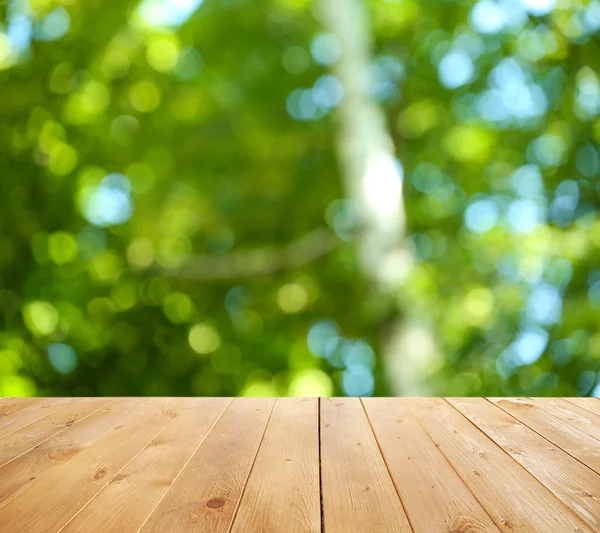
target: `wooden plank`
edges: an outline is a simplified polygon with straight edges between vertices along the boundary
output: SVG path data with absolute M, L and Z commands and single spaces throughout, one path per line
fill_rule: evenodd
M 485 511 L 444 457 L 402 400 L 397 398 L 370 398 L 362 400 L 368 417 L 397 490 L 415 533 L 435 533 L 451 531 L 456 532 L 476 531 L 483 533 L 498 533 L 498 529 Z
M 564 422 L 576 427 L 596 439 L 600 441 L 600 416 L 569 402 L 559 398 L 553 398 L 535 399 L 529 399 L 536 405 L 551 412 L 555 417 Z
M 54 412 L 67 406 L 73 400 L 68 398 L 44 398 L 42 401 L 34 403 L 14 413 L 14 415 L 0 421 L 0 438 L 3 438 L 44 417 L 49 415 Z
M 239 533 L 285 532 L 290 533 L 316 533 L 321 531 L 320 493 L 319 480 L 319 449 L 318 400 L 314 398 L 291 399 L 277 399 L 233 525 L 232 532 Z
M 566 401 L 590 412 L 599 416 L 600 416 L 600 399 L 587 397 L 583 398 L 573 397 L 566 398 L 562 398 Z
M 92 413 L 100 409 L 109 402 L 104 398 L 83 398 L 70 402 L 66 407 L 57 410 L 9 435 L 0 439 L 0 467 L 39 444 L 49 439 L 53 436 L 67 429 Z
M 43 479 L 0 510 L 0 523 L 6 531 L 27 531 L 27 533 L 38 533 L 58 530 L 64 525 L 85 505 L 170 422 L 174 419 L 191 400 L 187 399 L 155 399 L 143 406 L 137 416 L 128 421 L 128 425 L 117 426 L 91 446 L 59 468 L 54 470 Z
M 210 432 L 140 531 L 161 533 L 194 532 L 224 533 L 229 531 L 231 524 L 268 421 L 275 400 L 268 398 L 240 398 L 233 401 Z
M 369 531 L 380 533 L 388 533 L 410 532 L 411 528 L 370 426 L 359 398 L 328 398 L 321 401 L 321 465 L 324 530 L 328 533 L 362 533 Z
M 200 444 L 210 429 L 230 402 L 231 398 L 213 398 L 209 399 L 198 399 L 185 408 L 183 412 L 164 429 L 124 468 L 111 481 L 107 486 L 60 531 L 64 533 L 73 532 L 92 531 L 96 533 L 137 531 L 169 488 L 174 480 Z
M 556 496 L 592 527 L 600 530 L 600 476 L 500 409 L 483 398 L 462 398 L 447 400 L 453 405 L 543 484 Z
M 8 421 L 8 417 L 25 408 L 42 402 L 44 399 L 36 398 L 0 398 L 0 427 Z
M 513 533 L 588 533 L 592 531 L 588 526 L 530 474 L 510 457 L 458 411 L 442 399 L 409 399 L 405 401 L 457 473 L 461 477 L 501 531 Z
M 597 440 L 579 429 L 558 419 L 549 411 L 549 407 L 540 406 L 528 399 L 518 398 L 490 398 L 489 400 L 507 412 L 580 461 L 600 475 L 600 446 Z
M 63 431 L 3 466 L 0 472 L 0 508 L 4 506 L 34 485 L 38 483 L 51 471 L 61 466 L 90 446 L 93 442 L 115 426 L 135 414 L 140 407 L 149 401 L 148 399 L 114 399 L 105 406 L 74 425 L 67 431 Z

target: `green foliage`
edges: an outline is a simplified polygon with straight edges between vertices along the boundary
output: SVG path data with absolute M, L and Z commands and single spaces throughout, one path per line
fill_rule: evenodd
M 438 343 L 433 357 L 424 362 L 426 379 L 436 394 L 587 395 L 596 386 L 600 360 L 600 223 L 597 219 L 600 127 L 599 3 L 563 0 L 548 15 L 527 14 L 518 2 L 504 4 L 508 23 L 493 33 L 480 33 L 469 1 L 369 1 L 379 82 L 373 92 L 385 109 L 404 171 L 409 240 L 416 260 L 394 303 L 379 296 L 359 269 L 353 239 L 357 226 L 342 188 L 335 157 L 336 113 L 305 100 L 316 81 L 330 74 L 315 58 L 315 37 L 322 32 L 306 0 L 207 0 L 191 15 L 170 26 L 153 22 L 151 3 L 56 0 L 10 0 L 0 23 L 0 395 L 91 395 L 385 394 L 390 392 L 380 356 L 371 372 L 372 353 L 381 354 L 384 326 L 408 309 L 414 319 L 430 326 Z M 15 21 L 33 22 L 32 37 L 17 47 Z

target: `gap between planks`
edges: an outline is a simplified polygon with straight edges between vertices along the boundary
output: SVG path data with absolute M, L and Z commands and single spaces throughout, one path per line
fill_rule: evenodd
M 475 514 L 480 511 L 479 523 L 473 524 L 476 529 L 483 528 L 490 528 L 496 532 L 500 532 L 486 508 L 460 475 L 452 463 L 437 444 L 419 418 L 410 409 L 408 404 L 399 399 L 396 399 L 408 413 L 410 418 L 413 419 L 417 426 L 421 428 L 426 440 L 431 446 L 435 456 L 439 456 L 441 460 L 455 476 L 459 485 L 454 489 L 462 488 L 467 499 L 470 495 L 478 507 L 470 511 Z M 388 468 L 388 472 L 393 481 L 413 531 L 429 531 L 428 526 L 423 526 L 423 517 L 421 517 L 420 523 L 417 527 L 415 516 L 412 520 L 407 510 L 408 506 L 402 499 L 398 485 L 390 467 L 386 455 L 380 442 L 380 438 L 376 432 L 364 401 L 361 399 L 367 418 L 377 441 L 380 452 Z M 463 526 L 459 524 L 456 528 L 457 531 L 462 529 Z M 416 511 L 416 508 L 411 510 L 411 514 Z M 430 522 L 431 517 L 428 517 L 427 522 Z M 471 528 L 468 524 L 466 527 Z M 441 496 L 443 500 L 445 496 Z
M 57 530 L 57 533 L 64 530 L 97 496 L 101 493 L 108 484 L 125 469 L 131 463 L 140 455 L 153 440 L 159 436 L 169 423 L 162 427 L 141 447 L 139 451 L 132 456 L 115 474 L 105 485 L 101 488 L 82 506 L 78 510 L 70 519 Z
M 580 516 L 568 505 L 564 502 L 547 486 L 543 483 L 523 465 L 512 457 L 509 453 L 468 417 L 444 396 L 443 400 L 448 404 L 478 430 L 484 437 L 488 439 L 503 453 L 507 456 L 533 479 L 539 485 L 556 500 L 557 505 L 567 510 L 567 512 L 578 520 L 585 523 L 584 519 Z M 573 458 L 594 472 L 589 466 L 567 452 L 540 433 L 535 430 L 530 426 L 492 401 L 487 397 L 483 397 L 483 399 L 521 424 L 529 430 L 538 435 L 552 445 L 557 447 L 559 450 Z
M 169 485 L 149 512 L 145 519 L 137 531 L 141 530 L 152 514 L 170 489 L 181 473 L 185 468 L 214 426 L 218 422 L 220 418 L 227 409 L 233 400 L 232 397 L 226 406 L 222 410 L 217 417 L 194 450 L 172 480 Z M 71 517 L 56 533 L 59 533 L 69 526 L 90 504 L 93 504 L 94 500 L 100 496 L 106 487 L 104 487 L 98 492 Z M 132 457 L 129 462 L 122 467 L 111 479 L 116 478 L 133 463 L 138 456 L 147 448 L 147 444 L 141 448 L 139 452 Z M 148 442 L 151 442 L 158 437 L 168 428 L 169 424 L 159 430 L 157 434 Z M 194 405 L 194 401 L 189 407 L 190 408 Z
M 319 479 L 318 477 L 319 485 L 319 495 L 320 515 L 321 533 L 324 533 L 325 529 L 324 515 L 323 508 L 323 497 L 322 474 L 322 466 L 321 443 L 321 406 L 322 398 L 318 396 L 317 400 L 317 404 L 318 438 L 318 467 Z
M 576 512 L 563 502 L 542 482 L 523 465 L 517 461 L 499 444 L 451 402 L 445 398 L 439 398 L 455 412 L 456 412 L 480 433 L 485 440 L 489 441 L 521 469 L 546 491 L 549 492 L 559 507 L 568 509 L 569 513 L 580 519 L 582 519 Z M 416 531 L 400 493 L 389 464 L 364 401 L 360 398 L 361 411 L 375 440 L 377 448 L 392 483 L 397 496 L 407 518 L 412 531 Z M 188 465 L 224 414 L 232 405 L 232 398 L 215 420 L 151 510 L 137 531 L 141 531 L 184 470 Z M 233 528 L 258 456 L 270 423 L 277 400 L 273 403 L 247 473 L 227 531 L 231 532 Z M 323 498 L 322 438 L 321 434 L 322 426 L 322 399 L 317 397 L 318 469 L 320 527 L 321 533 L 325 532 L 325 522 Z M 480 506 L 491 518 L 490 514 L 445 454 L 439 447 L 420 418 L 414 414 L 414 418 L 423 430 L 429 440 Z M 494 402 L 486 398 L 492 407 L 516 420 L 530 431 L 557 448 L 562 453 L 567 455 L 593 471 L 588 465 L 562 448 L 518 417 L 504 409 Z M 57 531 L 60 532 L 80 514 L 102 492 L 101 488 Z M 146 447 L 142 447 L 115 475 L 116 476 L 128 466 Z M 54 409 L 49 413 L 27 423 L 24 427 L 39 421 L 52 413 L 64 409 L 65 405 L 58 409 Z M 150 442 L 160 434 L 165 428 L 161 428 Z M 562 424 L 567 424 L 563 420 L 555 419 Z M 404 402 L 404 399 L 396 398 L 397 402 Z M 584 409 L 582 405 L 572 404 Z M 101 405 L 97 410 L 103 409 Z M 592 414 L 598 415 L 590 410 Z
M 231 532 L 234 526 L 241 502 L 242 502 L 249 480 L 258 456 L 259 451 L 264 440 L 265 435 L 274 410 L 277 398 L 273 403 L 259 443 L 256 448 L 254 456 L 249 470 L 246 476 L 242 489 L 232 516 L 231 522 L 227 531 Z
M 389 466 L 388 461 L 382 449 L 379 438 L 374 430 L 372 422 L 370 417 L 365 407 L 364 402 L 361 396 L 360 402 L 364 414 L 367 420 L 369 426 L 374 437 L 380 454 L 387 470 L 388 475 L 392 481 L 395 490 L 403 510 L 406 516 L 410 527 L 413 532 L 415 531 L 414 526 L 408 513 L 405 505 L 403 501 L 396 483 Z
M 144 521 L 137 530 L 137 533 L 141 531 L 161 502 L 182 473 L 206 439 L 233 401 L 232 397 L 227 406 L 222 411 L 210 427 L 193 452 L 173 479 L 168 487 L 155 504 Z
M 513 418 L 544 439 L 589 469 L 600 475 L 600 469 L 596 469 L 591 466 L 568 450 L 563 446 L 561 446 L 549 438 L 543 433 L 521 418 L 512 413 L 497 403 L 486 397 L 484 399 Z M 577 427 L 573 429 L 580 431 Z M 564 422 L 562 422 L 563 425 L 568 425 Z M 590 436 L 590 440 L 595 438 Z M 500 398 L 501 400 L 505 398 Z M 560 422 L 557 418 L 556 420 Z

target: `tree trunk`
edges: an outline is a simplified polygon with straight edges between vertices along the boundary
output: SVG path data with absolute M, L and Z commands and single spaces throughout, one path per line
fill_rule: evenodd
M 325 30 L 338 40 L 342 51 L 341 57 L 333 66 L 333 73 L 339 78 L 344 90 L 344 99 L 339 111 L 338 155 L 346 194 L 355 204 L 361 216 L 361 230 L 358 243 L 358 250 L 361 267 L 374 284 L 381 297 L 395 299 L 412 266 L 413 255 L 404 243 L 405 225 L 405 212 L 402 191 L 402 170 L 394 155 L 394 146 L 383 114 L 372 97 L 373 77 L 370 29 L 365 8 L 361 0 L 317 0 L 317 12 Z M 423 383 L 430 359 L 434 352 L 434 345 L 428 328 L 415 322 L 408 310 L 396 309 L 395 317 L 382 332 L 383 362 L 386 368 L 392 393 L 396 395 L 427 395 L 429 391 Z

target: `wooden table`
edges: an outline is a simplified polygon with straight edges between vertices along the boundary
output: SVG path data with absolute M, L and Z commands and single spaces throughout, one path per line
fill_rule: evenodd
M 333 533 L 426 532 L 430 533 L 503 532 L 578 533 L 600 531 L 600 399 L 359 399 L 355 398 L 289 399 L 247 398 L 81 398 L 73 399 L 0 399 L 0 532 L 202 532 L 269 533 L 320 532 Z

